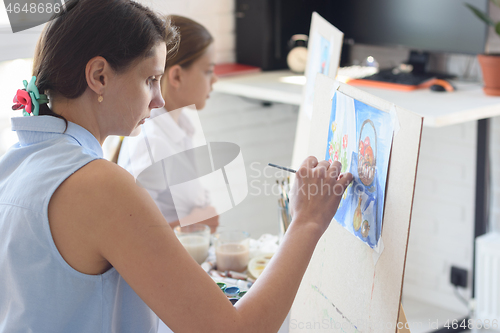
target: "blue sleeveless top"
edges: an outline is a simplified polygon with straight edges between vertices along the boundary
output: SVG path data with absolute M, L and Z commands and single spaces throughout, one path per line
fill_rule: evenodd
M 49 116 L 12 118 L 12 129 L 18 133 L 19 141 L 0 160 L 0 332 L 48 332 L 52 333 L 85 332 L 115 332 L 146 333 L 158 332 L 158 318 L 113 268 L 100 275 L 91 275 L 80 273 L 67 264 L 58 251 L 52 238 L 48 218 L 48 204 L 54 192 L 64 180 L 91 161 L 102 158 L 102 149 L 95 137 L 81 126 L 71 123 L 64 134 L 65 122 L 61 119 Z

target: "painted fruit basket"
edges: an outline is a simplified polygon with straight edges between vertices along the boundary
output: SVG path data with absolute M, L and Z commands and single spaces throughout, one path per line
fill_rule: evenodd
M 363 123 L 361 127 L 358 143 L 358 173 L 360 181 L 367 187 L 371 187 L 374 182 L 376 168 L 377 146 L 377 137 L 374 123 L 370 119 L 366 119 Z M 371 192 L 376 189 L 370 189 Z

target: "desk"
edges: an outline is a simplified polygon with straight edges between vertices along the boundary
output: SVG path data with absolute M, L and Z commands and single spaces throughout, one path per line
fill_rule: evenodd
M 224 93 L 265 101 L 296 105 L 300 105 L 302 100 L 302 92 L 303 84 L 294 84 L 282 82 L 283 78 L 292 77 L 299 77 L 289 71 L 271 71 L 253 74 L 220 78 L 213 86 L 213 91 Z M 303 83 L 305 79 L 302 75 Z
M 477 83 L 453 82 L 458 90 L 452 93 L 442 92 L 434 92 L 427 89 L 405 92 L 360 86 L 358 88 L 371 94 L 392 102 L 399 106 L 415 112 L 424 117 L 424 126 L 437 127 L 452 125 L 477 120 L 484 119 L 500 115 L 500 97 L 494 97 L 486 96 L 482 90 L 482 86 Z M 289 71 L 273 71 L 241 76 L 222 78 L 213 86 L 214 91 L 230 94 L 266 101 L 296 105 L 300 105 L 302 100 L 302 90 L 305 79 Z
M 474 238 L 485 233 L 488 215 L 487 198 L 489 184 L 487 163 L 488 157 L 488 118 L 500 115 L 500 97 L 487 96 L 483 93 L 481 85 L 477 83 L 454 82 L 457 91 L 449 93 L 434 92 L 427 89 L 405 92 L 365 87 L 358 87 L 362 90 L 415 112 L 424 117 L 424 127 L 440 127 L 463 123 L 470 121 L 478 121 L 476 167 L 475 210 L 475 219 Z M 214 86 L 214 91 L 247 97 L 265 101 L 300 105 L 302 98 L 302 88 L 305 81 L 291 71 L 275 71 L 250 75 L 220 79 Z M 474 296 L 474 284 L 472 284 L 472 293 Z

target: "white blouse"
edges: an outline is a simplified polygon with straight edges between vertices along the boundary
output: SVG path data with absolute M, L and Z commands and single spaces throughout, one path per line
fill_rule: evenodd
M 176 221 L 190 214 L 195 207 L 204 207 L 210 204 L 209 192 L 203 187 L 199 181 L 190 181 L 188 186 L 184 186 L 180 198 L 177 192 L 175 203 L 165 178 L 164 171 L 160 163 L 153 163 L 152 161 L 166 158 L 193 148 L 193 135 L 196 130 L 183 109 L 174 111 L 180 113 L 177 124 L 166 108 L 152 110 L 150 118 L 142 126 L 142 132 L 136 137 L 126 137 L 123 142 L 118 160 L 118 164 L 135 176 L 138 183 L 147 190 L 168 222 Z M 154 120 L 155 126 L 148 126 Z

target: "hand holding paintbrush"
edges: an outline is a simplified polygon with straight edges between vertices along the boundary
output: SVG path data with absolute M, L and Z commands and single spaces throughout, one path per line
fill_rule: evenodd
M 327 161 L 319 161 L 314 157 L 310 156 L 302 164 L 299 170 L 295 170 L 270 164 L 268 165 L 284 170 L 296 173 L 296 179 L 290 192 L 291 201 L 288 207 L 288 211 L 291 216 L 295 217 L 302 214 L 310 218 L 308 222 L 321 227 L 322 233 L 327 228 L 332 218 L 335 214 L 343 193 L 352 180 L 352 175 L 349 173 L 341 174 L 341 163 L 336 161 L 331 164 Z

